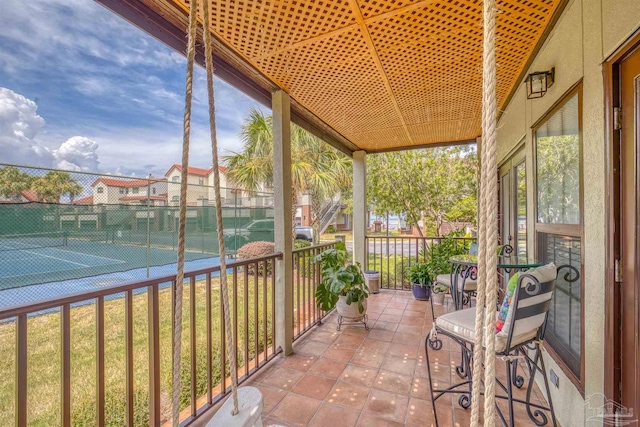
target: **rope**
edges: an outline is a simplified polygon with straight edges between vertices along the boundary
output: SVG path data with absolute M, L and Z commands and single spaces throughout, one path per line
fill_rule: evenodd
M 220 188 L 219 165 L 215 113 L 213 63 L 213 50 L 209 19 L 209 0 L 202 0 L 203 19 L 207 80 L 208 100 L 211 138 L 215 201 L 218 239 L 220 260 L 220 282 L 223 299 L 222 307 L 224 316 L 228 355 L 231 367 L 230 371 L 232 383 L 233 410 L 232 415 L 238 414 L 238 407 L 237 388 L 238 384 L 237 373 L 237 364 L 235 352 L 236 347 L 233 334 L 229 309 L 229 299 L 224 238 L 222 207 Z
M 472 412 L 471 425 L 475 427 L 479 422 L 479 410 L 483 341 L 485 346 L 484 355 L 484 397 L 484 416 L 485 426 L 494 427 L 495 421 L 495 319 L 497 292 L 497 236 L 498 232 L 497 209 L 497 180 L 493 172 L 497 170 L 496 137 L 496 61 L 495 57 L 496 17 L 495 0 L 484 0 L 483 82 L 482 152 L 481 159 L 481 193 L 478 274 L 478 288 L 475 331 L 474 366 L 472 401 Z
M 173 351 L 172 380 L 172 426 L 179 427 L 180 396 L 181 384 L 180 385 L 181 363 L 182 319 L 182 307 L 184 271 L 185 233 L 188 170 L 191 117 L 193 79 L 193 73 L 195 53 L 197 3 L 192 1 L 190 7 L 187 52 L 187 64 L 185 98 L 185 108 L 183 126 L 183 139 L 181 181 L 180 190 L 177 269 L 176 282 L 174 288 Z

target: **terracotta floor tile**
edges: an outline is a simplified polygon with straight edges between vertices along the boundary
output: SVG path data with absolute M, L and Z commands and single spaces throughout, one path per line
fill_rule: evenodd
M 332 347 L 324 353 L 323 357 L 344 362 L 349 362 L 353 356 L 357 351 L 353 349 L 349 349 Z
M 329 348 L 329 344 L 324 343 L 315 341 L 307 341 L 295 351 L 301 354 L 306 354 L 316 356 L 320 356 Z
M 380 370 L 378 375 L 374 382 L 373 386 L 374 388 L 402 395 L 409 395 L 411 390 L 412 382 L 412 377 L 388 371 Z
M 285 358 L 282 362 L 281 366 L 286 368 L 293 369 L 300 371 L 305 372 L 315 363 L 318 358 L 319 357 L 306 354 L 295 353 Z
M 309 427 L 351 427 L 355 426 L 361 412 L 326 403 L 323 403 L 309 424 Z
M 390 347 L 390 343 L 388 342 L 370 339 L 366 338 L 362 343 L 360 347 L 357 351 L 359 352 L 373 352 L 377 353 L 386 354 Z
M 405 375 L 413 376 L 415 370 L 416 360 L 407 358 L 394 356 L 387 356 L 381 365 L 381 369 L 398 373 Z
M 406 325 L 421 327 L 422 328 L 424 324 L 424 319 L 422 316 L 418 317 L 411 317 L 403 316 L 400 321 L 401 324 Z
M 293 425 L 304 426 L 311 420 L 320 406 L 321 401 L 293 394 L 289 394 L 284 397 L 278 406 L 271 412 L 270 417 L 275 419 L 284 421 Z
M 350 324 L 343 326 L 340 332 L 337 331 L 339 335 L 341 333 L 345 335 L 353 335 L 366 337 L 368 335 L 369 331 L 365 329 L 363 324 L 357 324 L 349 325 Z
M 374 325 L 373 328 L 375 330 L 380 330 L 392 332 L 395 332 L 398 326 L 398 324 L 397 323 L 385 322 L 381 320 L 377 320 Z
M 362 410 L 369 394 L 370 388 L 359 385 L 340 381 L 338 381 L 325 399 L 326 402 L 346 407 L 357 410 Z
M 263 385 L 257 385 L 252 385 L 259 389 L 262 394 L 263 398 L 263 414 L 265 415 L 270 413 L 275 407 L 285 396 L 288 393 L 284 390 Z
M 413 335 L 417 337 L 423 336 L 422 335 L 423 328 L 422 325 L 418 326 L 408 325 L 409 324 L 400 323 L 396 331 L 397 332 L 402 334 Z
M 380 321 L 399 324 L 401 320 L 401 316 L 400 315 L 396 315 L 384 314 L 384 313 L 378 317 L 378 321 Z
M 421 335 L 401 333 L 397 331 L 392 340 L 393 343 L 403 344 L 407 344 L 411 345 L 416 344 L 416 345 L 423 341 Z
M 339 378 L 346 366 L 346 363 L 330 359 L 322 358 L 316 362 L 310 370 L 309 373 L 312 373 L 323 376 L 328 378 L 335 379 Z
M 431 399 L 430 388 L 428 379 L 422 378 L 414 377 L 412 381 L 411 392 L 410 391 L 411 396 L 420 399 Z
M 382 314 L 387 315 L 392 315 L 399 316 L 401 317 L 404 313 L 404 309 L 392 308 L 388 306 L 384 309 Z
M 356 335 L 343 334 L 333 343 L 334 347 L 344 348 L 349 349 L 357 349 L 360 345 L 364 339 L 364 336 Z
M 392 356 L 405 357 L 413 359 L 417 359 L 418 357 L 419 345 L 415 344 L 394 344 L 390 346 L 388 354 Z
M 292 427 L 292 425 L 279 420 L 275 420 L 271 418 L 267 417 L 263 417 L 262 422 L 263 422 L 263 426 L 268 427 L 273 426 Z
M 286 390 L 291 390 L 304 374 L 301 372 L 296 370 L 279 367 L 261 383 Z
M 376 417 L 394 420 L 404 420 L 406 414 L 409 397 L 374 389 L 373 388 L 366 403 L 363 411 Z
M 372 329 L 366 338 L 370 339 L 389 342 L 393 339 L 394 333 L 395 332 L 386 331 L 384 330 Z
M 327 344 L 331 344 L 340 336 L 339 332 L 335 331 L 320 330 L 309 337 L 309 340 L 321 342 Z
M 335 380 L 330 379 L 309 374 L 307 374 L 300 380 L 292 390 L 294 392 L 312 398 L 321 400 L 325 398 L 335 383 Z
M 363 352 L 357 352 L 352 358 L 350 363 L 369 367 L 378 368 L 382 365 L 385 355 L 381 353 Z
M 407 411 L 406 424 L 413 425 L 425 425 L 429 423 L 433 422 L 433 414 L 432 405 L 431 401 L 424 400 L 418 399 L 412 397 L 409 402 Z
M 372 386 L 376 377 L 378 373 L 378 369 L 376 368 L 361 366 L 352 364 L 348 364 L 339 379 L 346 382 L 357 384 L 368 387 Z
M 400 302 L 403 300 L 399 300 L 397 301 L 392 301 L 387 304 L 386 308 L 398 309 L 403 310 L 406 308 L 407 304 L 407 302 Z
M 369 414 L 362 414 L 356 427 L 402 427 L 405 425 L 402 423 L 396 422 L 389 420 L 376 417 Z

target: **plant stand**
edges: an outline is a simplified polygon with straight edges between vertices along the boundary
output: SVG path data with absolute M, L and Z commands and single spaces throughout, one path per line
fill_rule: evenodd
M 357 318 L 343 317 L 342 315 L 338 315 L 338 325 L 336 329 L 338 331 L 342 330 L 341 329 L 342 324 L 346 323 L 350 324 L 363 323 L 366 330 L 370 330 L 367 324 L 368 319 L 368 315 L 365 314 L 359 318 Z

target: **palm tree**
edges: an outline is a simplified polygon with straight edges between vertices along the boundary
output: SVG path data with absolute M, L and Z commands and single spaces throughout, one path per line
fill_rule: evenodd
M 83 191 L 82 187 L 69 173 L 57 171 L 52 171 L 39 178 L 35 179 L 32 183 L 31 188 L 37 195 L 39 200 L 51 203 L 60 203 L 61 195 L 68 194 L 72 203 L 74 198 Z
M 319 216 L 322 201 L 329 197 L 333 197 L 340 189 L 349 186 L 351 182 L 351 162 L 346 156 L 329 146 L 318 138 L 293 123 L 291 129 L 292 215 L 295 216 L 298 195 L 307 192 L 312 198 L 312 225 L 315 231 L 314 238 L 318 240 Z M 262 185 L 273 186 L 273 146 L 272 117 L 264 115 L 260 110 L 252 109 L 242 128 L 241 136 L 244 144 L 242 152 L 224 158 L 228 167 L 227 178 L 246 191 L 255 191 Z
M 14 202 L 19 202 L 22 192 L 29 189 L 33 180 L 33 177 L 26 173 L 20 171 L 18 168 L 9 166 L 0 169 L 0 195 Z

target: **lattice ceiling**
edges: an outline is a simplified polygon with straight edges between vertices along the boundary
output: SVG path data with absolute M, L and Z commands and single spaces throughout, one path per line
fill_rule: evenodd
M 323 0 L 219 0 L 212 3 L 212 30 L 221 41 L 321 119 L 362 149 L 373 150 L 473 139 L 480 135 L 481 112 L 482 4 L 480 0 Z M 501 107 L 514 86 L 527 61 L 561 0 L 499 0 L 497 53 L 498 71 L 498 99 Z M 187 0 L 143 0 L 148 6 L 164 15 L 183 18 L 188 6 Z

